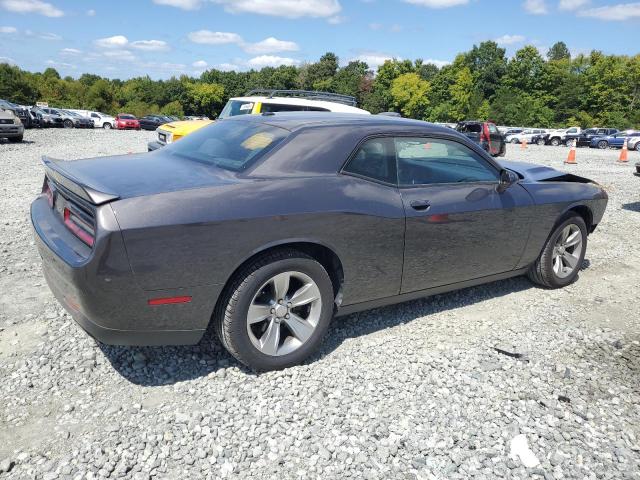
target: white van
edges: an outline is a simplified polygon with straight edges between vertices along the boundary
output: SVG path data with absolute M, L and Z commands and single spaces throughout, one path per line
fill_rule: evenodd
M 107 114 L 99 112 L 86 110 L 74 109 L 67 109 L 77 113 L 86 117 L 90 118 L 94 123 L 95 128 L 99 128 L 110 129 L 114 127 L 115 123 L 115 118 Z

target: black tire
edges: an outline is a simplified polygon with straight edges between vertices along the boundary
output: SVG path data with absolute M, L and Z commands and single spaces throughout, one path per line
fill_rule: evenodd
M 23 141 L 23 135 L 16 137 L 10 137 L 9 140 L 10 142 L 15 143 L 19 143 Z
M 333 288 L 329 275 L 321 264 L 308 255 L 293 249 L 282 249 L 261 256 L 240 270 L 234 277 L 223 293 L 217 305 L 213 318 L 214 328 L 223 346 L 239 361 L 256 371 L 278 370 L 299 364 L 316 351 L 319 347 L 331 321 L 334 310 Z M 289 271 L 297 271 L 308 275 L 316 284 L 320 291 L 322 303 L 320 318 L 314 332 L 308 340 L 294 351 L 286 355 L 272 356 L 260 352 L 252 343 L 247 330 L 246 318 L 250 303 L 260 287 L 276 274 Z
M 598 142 L 597 145 L 599 149 L 607 149 L 609 145 L 608 142 L 603 140 Z
M 554 146 L 558 146 L 562 143 L 561 142 L 559 138 L 552 138 L 550 142 L 551 145 Z
M 72 121 L 67 119 L 63 123 L 63 127 L 66 128 L 73 128 L 73 126 L 74 126 Z
M 512 144 L 516 144 L 520 143 L 518 139 L 517 138 L 513 138 L 511 141 Z
M 565 141 L 565 146 L 570 147 L 574 146 L 573 145 L 574 140 L 573 139 L 569 139 Z
M 640 152 L 640 141 L 638 141 L 635 146 L 635 150 L 639 152 Z
M 529 270 L 527 274 L 530 280 L 535 283 L 546 288 L 553 289 L 562 288 L 574 282 L 579 272 L 584 259 L 587 246 L 587 228 L 584 220 L 581 216 L 574 212 L 569 212 L 560 220 L 547 240 L 543 249 L 539 256 Z M 571 274 L 565 278 L 561 278 L 557 276 L 553 269 L 553 251 L 557 240 L 563 229 L 570 224 L 578 226 L 582 234 L 582 251 L 576 266 Z
M 544 146 L 545 144 L 545 140 L 541 138 L 536 141 L 538 142 L 536 142 L 538 146 Z
M 112 125 L 109 123 L 107 122 L 103 124 L 102 128 L 105 129 L 112 129 Z

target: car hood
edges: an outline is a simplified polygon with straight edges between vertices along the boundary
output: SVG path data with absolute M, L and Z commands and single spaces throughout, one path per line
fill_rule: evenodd
M 231 172 L 208 165 L 169 154 L 161 150 L 155 152 L 95 158 L 73 161 L 54 160 L 49 158 L 43 158 L 44 163 L 87 191 L 96 193 L 95 198 L 119 199 L 163 193 L 172 191 L 205 187 L 235 183 L 237 181 Z
M 519 174 L 521 178 L 527 181 L 541 182 L 546 181 L 562 181 L 584 183 L 594 183 L 594 182 L 586 178 L 571 174 L 566 173 L 547 166 L 515 161 L 509 161 L 499 160 L 498 163 L 502 166 Z

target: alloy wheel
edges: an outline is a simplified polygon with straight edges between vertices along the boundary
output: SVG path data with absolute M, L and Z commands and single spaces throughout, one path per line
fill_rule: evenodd
M 314 281 L 307 275 L 301 272 L 287 271 L 274 276 L 264 283 L 254 296 L 249 307 L 247 315 L 247 331 L 253 346 L 265 355 L 274 356 L 282 356 L 293 352 L 305 344 L 314 333 L 319 322 L 322 309 L 322 302 L 320 290 Z
M 579 227 L 574 224 L 568 224 L 562 231 L 558 237 L 554 246 L 552 258 L 553 264 L 553 270 L 556 276 L 560 278 L 567 278 L 579 267 L 578 263 L 581 257 L 583 245 L 582 233 Z
M 598 143 L 598 147 L 601 149 L 606 149 L 608 147 L 608 143 L 605 141 L 601 141 Z

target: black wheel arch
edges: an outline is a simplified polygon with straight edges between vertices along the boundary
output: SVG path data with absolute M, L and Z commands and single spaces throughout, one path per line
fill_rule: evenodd
M 330 278 L 333 287 L 335 303 L 339 306 L 342 296 L 342 288 L 344 281 L 344 272 L 342 263 L 339 257 L 333 249 L 319 242 L 304 240 L 290 240 L 264 246 L 251 254 L 249 257 L 237 265 L 227 280 L 216 303 L 215 312 L 219 302 L 224 298 L 227 290 L 233 283 L 237 275 L 241 271 L 249 264 L 255 262 L 258 258 L 272 254 L 279 250 L 295 250 L 307 255 L 320 263 L 327 272 Z

